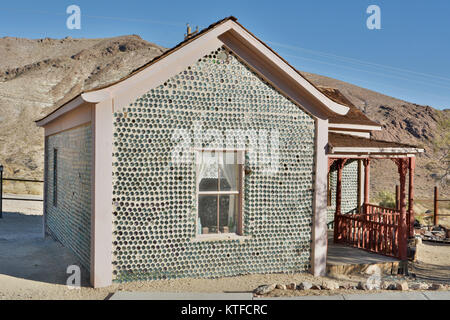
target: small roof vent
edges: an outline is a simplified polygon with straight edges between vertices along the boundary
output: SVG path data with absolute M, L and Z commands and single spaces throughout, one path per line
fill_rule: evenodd
M 193 36 L 199 32 L 198 26 L 197 26 L 195 31 L 192 31 L 191 27 L 190 27 L 189 23 L 185 24 L 187 25 L 187 31 L 185 35 L 184 36 L 185 41 L 187 39 L 188 39 Z

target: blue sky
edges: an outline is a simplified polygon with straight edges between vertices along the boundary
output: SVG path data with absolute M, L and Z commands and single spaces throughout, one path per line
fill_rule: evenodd
M 218 20 L 229 15 L 235 15 L 241 23 L 285 58 L 294 66 L 301 70 L 320 74 L 335 78 L 415 103 L 432 106 L 439 109 L 450 108 L 450 1 L 445 0 L 423 1 L 376 1 L 354 0 L 338 1 L 332 0 L 298 1 L 235 0 L 219 1 L 190 0 L 184 1 L 165 0 L 89 1 L 72 0 L 34 1 L 17 0 L 0 4 L 0 37 L 7 36 L 33 38 L 62 38 L 67 36 L 90 38 L 108 37 L 130 34 L 138 34 L 144 39 L 166 47 L 172 47 L 183 39 L 186 22 L 201 29 Z M 66 26 L 66 8 L 73 3 L 81 8 L 81 30 L 69 30 Z M 369 30 L 366 26 L 367 15 L 366 10 L 373 3 L 381 8 L 381 30 Z

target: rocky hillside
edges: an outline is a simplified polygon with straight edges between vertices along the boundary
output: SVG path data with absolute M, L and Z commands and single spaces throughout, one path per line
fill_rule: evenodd
M 43 173 L 43 130 L 36 127 L 33 121 L 52 111 L 55 105 L 70 99 L 81 91 L 119 79 L 163 52 L 165 48 L 145 41 L 138 36 L 133 35 L 102 39 L 42 39 L 34 40 L 6 37 L 0 39 L 0 117 L 0 161 L 5 167 L 5 176 L 25 178 L 42 179 Z M 430 194 L 433 183 L 432 171 L 425 167 L 428 162 L 439 157 L 432 150 L 433 141 L 443 134 L 438 122 L 450 116 L 449 112 L 438 111 L 432 108 L 409 103 L 337 80 L 313 74 L 305 73 L 306 77 L 316 84 L 338 88 L 357 106 L 370 117 L 382 124 L 385 129 L 382 133 L 376 133 L 376 138 L 412 143 L 424 146 L 427 150 L 426 154 L 419 159 L 417 174 L 417 184 L 424 194 Z M 386 160 L 375 165 L 372 183 L 377 190 L 390 189 L 389 180 L 394 184 L 393 165 Z
M 374 131 L 373 138 L 416 145 L 425 149 L 425 153 L 418 156 L 416 163 L 415 185 L 417 199 L 431 198 L 434 186 L 439 175 L 443 172 L 436 169 L 435 163 L 439 161 L 443 154 L 435 149 L 435 144 L 443 140 L 445 134 L 449 133 L 450 127 L 445 127 L 441 124 L 450 122 L 450 108 L 443 111 L 427 106 L 418 105 L 388 96 L 338 80 L 315 74 L 302 72 L 304 76 L 317 85 L 337 88 L 356 106 L 365 113 L 368 117 L 382 125 L 383 131 Z M 372 197 L 378 192 L 383 190 L 391 192 L 395 191 L 395 184 L 399 184 L 397 169 L 391 160 L 375 160 L 371 169 L 371 185 Z M 447 197 L 450 193 L 449 183 L 445 185 L 439 184 L 441 194 Z
M 4 176 L 34 179 L 43 179 L 43 129 L 37 127 L 33 122 L 54 109 L 55 105 L 70 99 L 81 91 L 101 85 L 107 82 L 120 79 L 134 69 L 144 64 L 152 58 L 161 54 L 165 49 L 143 40 L 138 36 L 133 35 L 104 39 L 42 39 L 34 40 L 6 37 L 0 39 L 0 109 L 0 162 L 6 167 Z

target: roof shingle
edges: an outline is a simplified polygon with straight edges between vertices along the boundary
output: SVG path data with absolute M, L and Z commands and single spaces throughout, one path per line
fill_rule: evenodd
M 328 145 L 333 148 L 337 147 L 368 148 L 414 148 L 414 149 L 418 148 L 417 146 L 388 141 L 365 138 L 347 134 L 336 133 L 334 132 L 329 132 L 328 136 L 329 140 Z
M 340 124 L 354 124 L 358 125 L 381 126 L 378 123 L 370 119 L 361 111 L 355 106 L 336 88 L 317 86 L 318 89 L 330 99 L 338 103 L 346 106 L 350 108 L 350 109 L 346 115 L 340 115 L 334 114 L 329 116 L 329 123 Z

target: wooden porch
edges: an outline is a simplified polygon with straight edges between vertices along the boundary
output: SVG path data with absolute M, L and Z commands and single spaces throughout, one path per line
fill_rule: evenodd
M 342 183 L 342 171 L 347 160 L 355 158 L 350 156 L 342 157 L 329 157 L 328 168 L 329 172 L 331 167 L 335 162 L 337 169 L 336 206 L 334 218 L 334 229 L 333 242 L 336 244 L 342 244 L 365 250 L 371 252 L 403 260 L 407 260 L 407 248 L 408 238 L 414 236 L 414 210 L 413 212 L 415 158 L 412 156 L 408 157 L 392 156 L 387 156 L 382 157 L 377 155 L 377 158 L 389 159 L 395 162 L 398 168 L 400 184 L 400 200 L 398 209 L 386 208 L 369 203 L 369 191 L 370 165 L 371 157 L 355 157 L 363 160 L 364 168 L 364 201 L 357 213 L 345 214 L 341 213 Z M 408 207 L 406 203 L 406 175 L 409 171 L 408 202 Z
M 388 256 L 399 258 L 400 254 L 399 247 L 400 211 L 394 209 L 386 208 L 370 204 L 364 204 L 364 213 L 359 214 L 340 214 L 336 216 L 334 233 L 335 243 L 340 243 L 363 249 Z
M 365 250 L 356 248 L 346 245 L 333 243 L 333 234 L 331 237 L 327 250 L 327 258 L 326 269 L 327 275 L 333 276 L 345 274 L 362 273 L 375 266 L 384 274 L 397 274 L 399 267 L 399 260 L 395 258 L 370 252 Z

